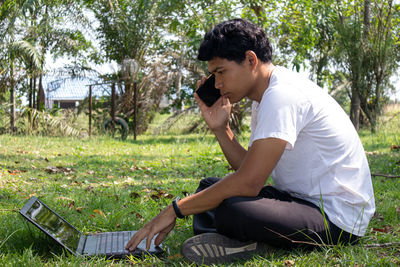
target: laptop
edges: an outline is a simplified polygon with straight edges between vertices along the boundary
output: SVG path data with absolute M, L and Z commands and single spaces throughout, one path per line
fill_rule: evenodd
M 33 195 L 19 212 L 22 216 L 49 236 L 71 253 L 75 255 L 90 256 L 101 256 L 109 258 L 124 258 L 130 255 L 137 257 L 147 254 L 159 256 L 165 251 L 159 246 L 154 246 L 154 237 L 151 243 L 150 251 L 146 251 L 146 238 L 141 242 L 135 250 L 131 252 L 125 249 L 125 246 L 136 231 L 129 231 L 107 232 L 90 235 L 84 235 L 68 222 L 36 197 Z

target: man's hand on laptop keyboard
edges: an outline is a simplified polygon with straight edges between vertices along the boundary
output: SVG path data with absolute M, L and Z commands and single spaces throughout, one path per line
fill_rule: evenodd
M 155 240 L 154 245 L 156 246 L 160 245 L 163 240 L 167 235 L 174 227 L 176 222 L 176 215 L 172 206 L 173 205 L 169 205 L 150 221 L 138 231 L 136 232 L 127 244 L 125 248 L 131 251 L 134 251 L 138 245 L 142 240 L 146 238 L 146 250 L 150 249 L 151 242 L 154 236 L 158 234 Z

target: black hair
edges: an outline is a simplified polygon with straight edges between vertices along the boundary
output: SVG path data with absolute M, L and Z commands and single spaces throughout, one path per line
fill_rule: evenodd
M 202 61 L 209 61 L 216 57 L 222 58 L 240 63 L 245 59 L 245 52 L 249 50 L 253 51 L 261 61 L 266 63 L 271 61 L 272 57 L 272 48 L 269 41 L 263 29 L 260 27 L 244 19 L 233 19 L 220 23 L 211 30 L 206 33 L 198 51 L 198 59 Z

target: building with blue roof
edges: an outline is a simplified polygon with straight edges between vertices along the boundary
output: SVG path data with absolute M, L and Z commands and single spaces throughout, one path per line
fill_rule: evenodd
M 82 101 L 89 96 L 89 85 L 96 84 L 97 80 L 92 78 L 84 77 L 53 77 L 49 76 L 44 79 L 45 102 L 45 106 L 47 109 L 55 107 L 62 108 L 76 108 L 79 104 Z M 98 96 L 109 95 L 109 85 L 101 86 L 97 85 L 92 87 L 92 96 Z

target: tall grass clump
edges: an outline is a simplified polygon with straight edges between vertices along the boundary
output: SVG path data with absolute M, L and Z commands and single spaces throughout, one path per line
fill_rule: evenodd
M 83 114 L 78 114 L 75 110 L 69 109 L 56 109 L 40 111 L 36 109 L 25 107 L 20 113 L 17 122 L 17 132 L 20 134 L 34 135 L 51 136 L 63 136 L 84 137 L 88 137 L 87 124 L 87 117 Z

